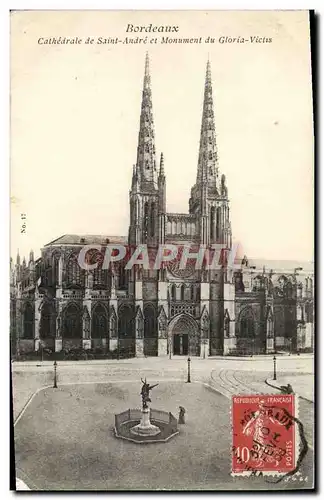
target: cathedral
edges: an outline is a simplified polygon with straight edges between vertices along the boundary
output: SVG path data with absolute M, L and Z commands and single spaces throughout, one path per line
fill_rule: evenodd
M 103 250 L 110 244 L 120 244 L 132 248 L 144 243 L 154 250 L 163 244 L 209 246 L 217 244 L 228 250 L 233 246 L 227 181 L 219 170 L 214 117 L 211 66 L 208 60 L 205 77 L 203 106 L 196 182 L 191 188 L 188 213 L 168 213 L 166 201 L 166 173 L 163 154 L 156 160 L 155 138 L 149 60 L 146 55 L 136 162 L 134 166 L 129 193 L 130 215 L 128 235 L 124 237 L 104 235 L 64 235 L 45 245 L 38 260 L 31 251 L 27 262 L 18 255 L 15 264 L 11 261 L 11 344 L 13 354 L 17 356 L 45 348 L 54 352 L 81 349 L 85 351 L 117 352 L 129 356 L 179 356 L 252 355 L 279 352 L 312 352 L 314 348 L 314 326 L 313 273 L 299 267 L 284 270 L 269 268 L 242 256 L 233 269 L 225 261 L 215 269 L 198 269 L 189 262 L 183 269 L 177 259 L 160 269 L 145 269 L 140 266 L 125 270 L 125 261 L 116 262 L 113 267 L 105 269 L 99 264 L 94 270 L 85 270 L 78 264 L 78 256 L 84 245 L 97 245 Z

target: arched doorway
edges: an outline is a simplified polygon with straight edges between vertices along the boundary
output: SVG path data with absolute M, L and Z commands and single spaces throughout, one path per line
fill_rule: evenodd
M 185 314 L 180 314 L 172 319 L 169 325 L 169 333 L 173 355 L 194 356 L 200 356 L 200 341 L 199 328 L 197 323 L 192 316 Z

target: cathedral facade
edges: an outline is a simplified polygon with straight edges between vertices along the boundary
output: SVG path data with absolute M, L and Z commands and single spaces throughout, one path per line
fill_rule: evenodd
M 220 245 L 226 252 L 232 248 L 232 234 L 227 183 L 224 175 L 219 172 L 214 116 L 212 82 L 210 63 L 207 63 L 196 183 L 191 190 L 188 213 L 168 213 L 166 202 L 166 180 L 163 154 L 156 160 L 155 140 L 149 60 L 146 56 L 136 163 L 133 170 L 129 195 L 130 219 L 127 237 L 114 237 L 107 235 L 65 235 L 45 245 L 36 261 L 32 251 L 27 262 L 18 255 L 16 264 L 11 263 L 11 327 L 12 349 L 16 354 L 37 351 L 42 347 L 56 351 L 76 349 L 126 352 L 130 356 L 199 356 L 260 354 L 282 351 L 312 351 L 314 347 L 314 326 L 313 275 L 298 267 L 283 271 L 250 264 L 246 257 L 236 260 L 235 267 L 228 265 L 225 258 L 216 269 L 198 268 L 190 262 L 183 270 L 177 259 L 160 269 L 144 269 L 141 265 L 125 270 L 125 261 L 119 261 L 106 270 L 98 257 L 99 266 L 92 270 L 85 270 L 78 264 L 78 256 L 84 245 L 93 245 L 105 251 L 107 245 L 115 244 L 124 245 L 129 249 L 144 244 L 155 251 L 162 245 L 173 244 L 180 248 Z

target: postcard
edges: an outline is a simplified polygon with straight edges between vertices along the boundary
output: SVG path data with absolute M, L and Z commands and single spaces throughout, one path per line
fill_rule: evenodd
M 40 491 L 213 491 L 312 490 L 315 484 L 314 432 L 315 428 L 314 210 L 314 125 L 312 61 L 312 14 L 308 11 L 71 11 L 11 11 L 10 84 L 11 118 L 10 132 L 11 208 L 10 330 L 14 457 L 13 489 Z

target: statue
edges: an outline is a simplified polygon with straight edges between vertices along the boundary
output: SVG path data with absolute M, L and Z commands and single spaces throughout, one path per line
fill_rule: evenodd
M 141 380 L 143 384 L 142 387 L 141 392 L 143 409 L 147 409 L 148 407 L 148 402 L 151 402 L 151 400 L 149 396 L 149 392 L 155 387 L 159 384 L 155 384 L 151 386 L 146 382 L 146 377 L 144 382 L 142 378 Z
M 179 410 L 178 423 L 181 424 L 185 424 L 185 412 L 186 412 L 184 407 L 180 406 L 179 405 Z

